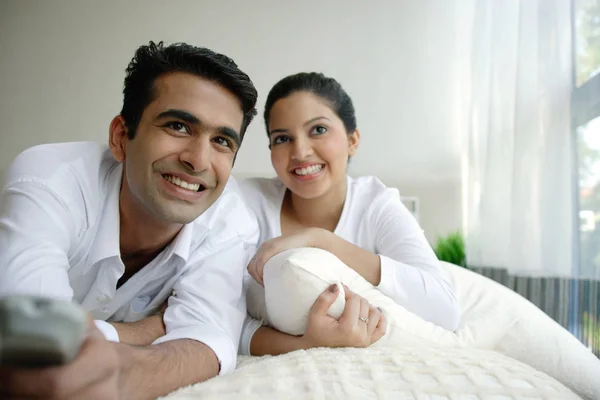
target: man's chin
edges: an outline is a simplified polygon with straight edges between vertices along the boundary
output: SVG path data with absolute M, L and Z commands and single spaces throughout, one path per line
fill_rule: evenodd
M 170 224 L 182 224 L 184 225 L 192 222 L 205 212 L 208 207 L 203 207 L 199 208 L 196 204 L 196 207 L 192 207 L 184 205 L 171 205 L 168 207 L 161 207 L 161 210 L 157 212 L 159 218 L 166 222 Z

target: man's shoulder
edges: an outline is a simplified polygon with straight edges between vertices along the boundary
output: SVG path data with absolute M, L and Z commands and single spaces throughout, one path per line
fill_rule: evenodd
M 4 184 L 8 185 L 24 181 L 35 182 L 41 184 L 51 184 L 54 178 L 63 175 L 68 175 L 74 173 L 83 177 L 90 178 L 98 175 L 105 162 L 107 151 L 107 146 L 92 142 L 71 142 L 64 143 L 43 144 L 29 148 L 20 153 L 7 168 L 4 179 Z
M 254 237 L 258 231 L 258 224 L 255 215 L 243 200 L 243 194 L 237 181 L 231 177 L 219 199 L 207 210 L 193 222 L 195 229 L 204 230 L 208 230 L 208 239 L 212 242 L 223 242 L 235 238 L 247 238 Z
M 102 206 L 105 192 L 109 189 L 109 184 L 120 174 L 116 169 L 119 165 L 110 154 L 108 147 L 92 142 L 74 142 L 68 143 L 46 144 L 30 148 L 19 154 L 8 168 L 0 187 L 0 194 L 13 188 L 34 193 L 48 193 L 54 198 L 71 208 L 72 212 L 87 219 L 93 219 Z

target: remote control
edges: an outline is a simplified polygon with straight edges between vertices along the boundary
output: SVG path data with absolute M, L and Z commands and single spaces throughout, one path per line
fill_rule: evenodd
M 78 305 L 67 301 L 34 296 L 17 295 L 0 298 L 0 365 L 16 367 L 31 367 L 38 368 L 66 364 L 75 358 L 78 353 L 85 336 L 88 326 L 87 313 Z

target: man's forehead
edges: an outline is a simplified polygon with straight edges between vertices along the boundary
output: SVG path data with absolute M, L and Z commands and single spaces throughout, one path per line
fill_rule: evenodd
M 152 108 L 152 113 L 155 117 L 168 109 L 178 109 L 185 110 L 207 124 L 214 125 L 232 125 L 238 129 L 243 120 L 243 112 L 239 99 L 232 93 L 217 83 L 195 75 L 186 73 L 170 73 L 157 78 L 154 87 L 154 98 L 148 108 Z

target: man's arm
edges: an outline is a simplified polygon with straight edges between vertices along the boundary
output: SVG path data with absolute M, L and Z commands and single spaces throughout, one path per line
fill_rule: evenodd
M 138 321 L 129 323 L 117 322 L 106 323 L 114 328 L 118 336 L 118 342 L 126 344 L 142 346 L 151 344 L 158 339 L 166 334 L 166 328 L 163 319 L 168 305 L 167 300 L 165 302 L 158 312 L 143 319 Z
M 122 399 L 153 399 L 167 394 L 179 388 L 210 379 L 219 373 L 219 364 L 216 354 L 206 345 L 194 340 L 182 339 L 151 346 L 139 347 L 117 344 L 120 362 L 119 383 L 119 391 Z
M 125 344 L 142 346 L 151 344 L 159 338 L 166 334 L 165 326 L 163 320 L 163 313 L 161 312 L 160 314 L 152 315 L 136 322 L 127 323 L 119 322 L 109 322 L 115 329 L 118 335 L 119 342 Z
M 248 239 L 238 238 L 232 240 L 230 244 L 223 247 L 217 252 L 205 257 L 200 254 L 196 254 L 197 261 L 190 263 L 185 273 L 179 278 L 174 287 L 176 295 L 169 298 L 163 320 L 166 327 L 166 334 L 152 344 L 160 344 L 182 339 L 191 339 L 205 344 L 216 354 L 220 365 L 220 373 L 227 373 L 235 368 L 239 341 L 243 322 L 246 314 L 246 305 L 243 290 L 244 269 L 251 253 L 248 249 Z M 254 251 L 254 244 L 250 248 Z
M 71 300 L 73 293 L 67 273 L 69 267 L 68 252 L 84 222 L 80 209 L 75 204 L 70 204 L 58 194 L 46 186 L 35 182 L 20 181 L 3 188 L 0 194 L 0 262 L 0 295 L 27 294 Z
M 79 354 L 73 362 L 63 366 L 38 369 L 21 369 L 0 367 L 0 398 L 50 398 L 60 400 L 72 399 L 101 400 L 138 400 L 153 399 L 167 394 L 181 387 L 206 380 L 216 375 L 219 367 L 216 355 L 204 344 L 191 340 L 177 340 L 154 346 L 138 347 L 110 342 L 104 339 L 101 333 L 92 327 L 90 334 L 84 343 Z

